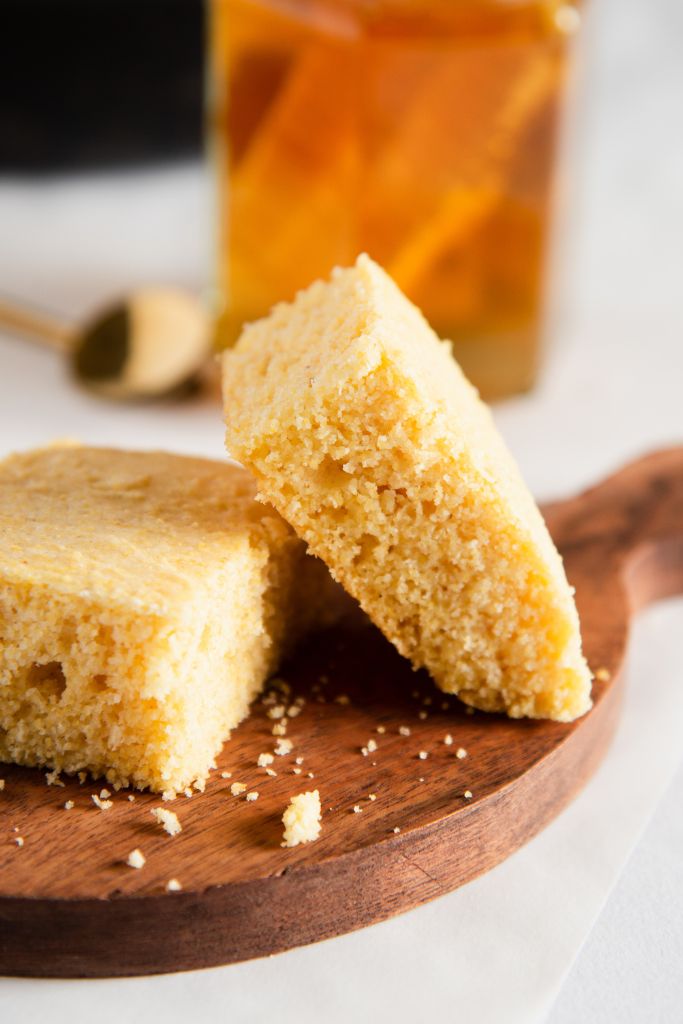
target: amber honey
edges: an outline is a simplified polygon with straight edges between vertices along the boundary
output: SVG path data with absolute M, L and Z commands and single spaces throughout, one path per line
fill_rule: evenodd
M 366 251 L 390 272 L 442 336 L 452 340 L 456 357 L 485 394 L 493 398 L 531 385 L 538 357 L 556 139 L 569 41 L 579 17 L 573 5 L 550 0 L 212 0 L 212 124 L 218 179 L 218 345 L 231 345 L 244 322 L 256 318 L 338 264 L 350 264 L 360 251 Z

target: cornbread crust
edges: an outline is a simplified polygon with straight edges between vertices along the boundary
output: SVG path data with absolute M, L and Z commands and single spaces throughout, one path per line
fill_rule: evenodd
M 222 357 L 228 450 L 255 474 L 261 498 L 272 503 L 416 669 L 425 666 L 439 686 L 477 708 L 522 716 L 570 721 L 590 708 L 590 675 L 581 651 L 578 617 L 561 561 L 540 514 L 486 408 L 453 359 L 450 350 L 384 272 L 365 255 L 351 269 L 333 271 L 330 282 L 318 282 L 245 329 L 236 347 Z
M 233 465 L 173 455 L 68 446 L 13 455 L 0 464 L 0 759 L 73 773 L 85 769 L 117 786 L 132 784 L 171 794 L 205 778 L 224 740 L 248 712 L 249 704 L 290 643 L 324 611 L 328 574 L 324 566 L 306 555 L 304 546 L 274 510 L 254 501 L 255 486 L 245 470 Z

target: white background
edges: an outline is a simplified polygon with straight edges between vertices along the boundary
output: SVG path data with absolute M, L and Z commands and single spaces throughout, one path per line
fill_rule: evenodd
M 393 922 L 269 961 L 165 979 L 109 983 L 50 983 L 0 980 L 0 1020 L 139 1019 L 157 1011 L 169 1021 L 227 1016 L 240 1021 L 392 1020 L 409 1021 L 430 1014 L 467 1021 L 672 1022 L 683 1020 L 683 773 L 678 769 L 683 712 L 680 653 L 681 602 L 646 612 L 636 630 L 624 727 L 604 769 L 574 807 L 544 834 L 485 879 Z M 542 384 L 533 394 L 498 406 L 497 420 L 539 499 L 571 493 L 647 449 L 683 441 L 683 60 L 683 6 L 676 0 L 594 0 L 587 22 L 580 129 L 569 153 L 567 189 L 571 199 L 558 271 L 558 315 Z M 202 285 L 210 253 L 207 182 L 196 166 L 33 184 L 0 180 L 0 289 L 77 317 L 106 297 L 144 280 Z M 0 338 L 0 447 L 3 451 L 66 435 L 97 442 L 223 455 L 220 416 L 215 406 L 125 410 L 109 407 L 72 390 L 55 356 Z M 654 815 L 617 882 L 626 857 L 654 811 Z

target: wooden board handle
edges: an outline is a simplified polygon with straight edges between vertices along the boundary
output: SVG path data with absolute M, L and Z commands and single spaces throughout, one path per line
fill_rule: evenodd
M 683 592 L 683 446 L 650 454 L 627 465 L 598 485 L 571 500 L 547 506 L 544 510 L 554 535 L 563 537 L 562 549 L 565 557 L 571 558 L 572 550 L 581 550 L 582 559 L 592 559 L 597 571 L 619 576 L 624 582 L 633 612 L 655 600 Z

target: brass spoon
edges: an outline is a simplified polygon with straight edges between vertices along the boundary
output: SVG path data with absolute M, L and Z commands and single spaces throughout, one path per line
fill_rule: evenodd
M 179 289 L 156 287 L 136 291 L 121 301 L 101 310 L 81 327 L 71 328 L 44 315 L 0 299 L 0 329 L 44 343 L 66 355 L 73 373 L 82 385 L 106 397 L 118 400 L 134 400 L 157 398 L 181 391 L 198 379 L 198 373 L 206 367 L 210 350 L 210 325 L 208 316 L 197 298 Z

